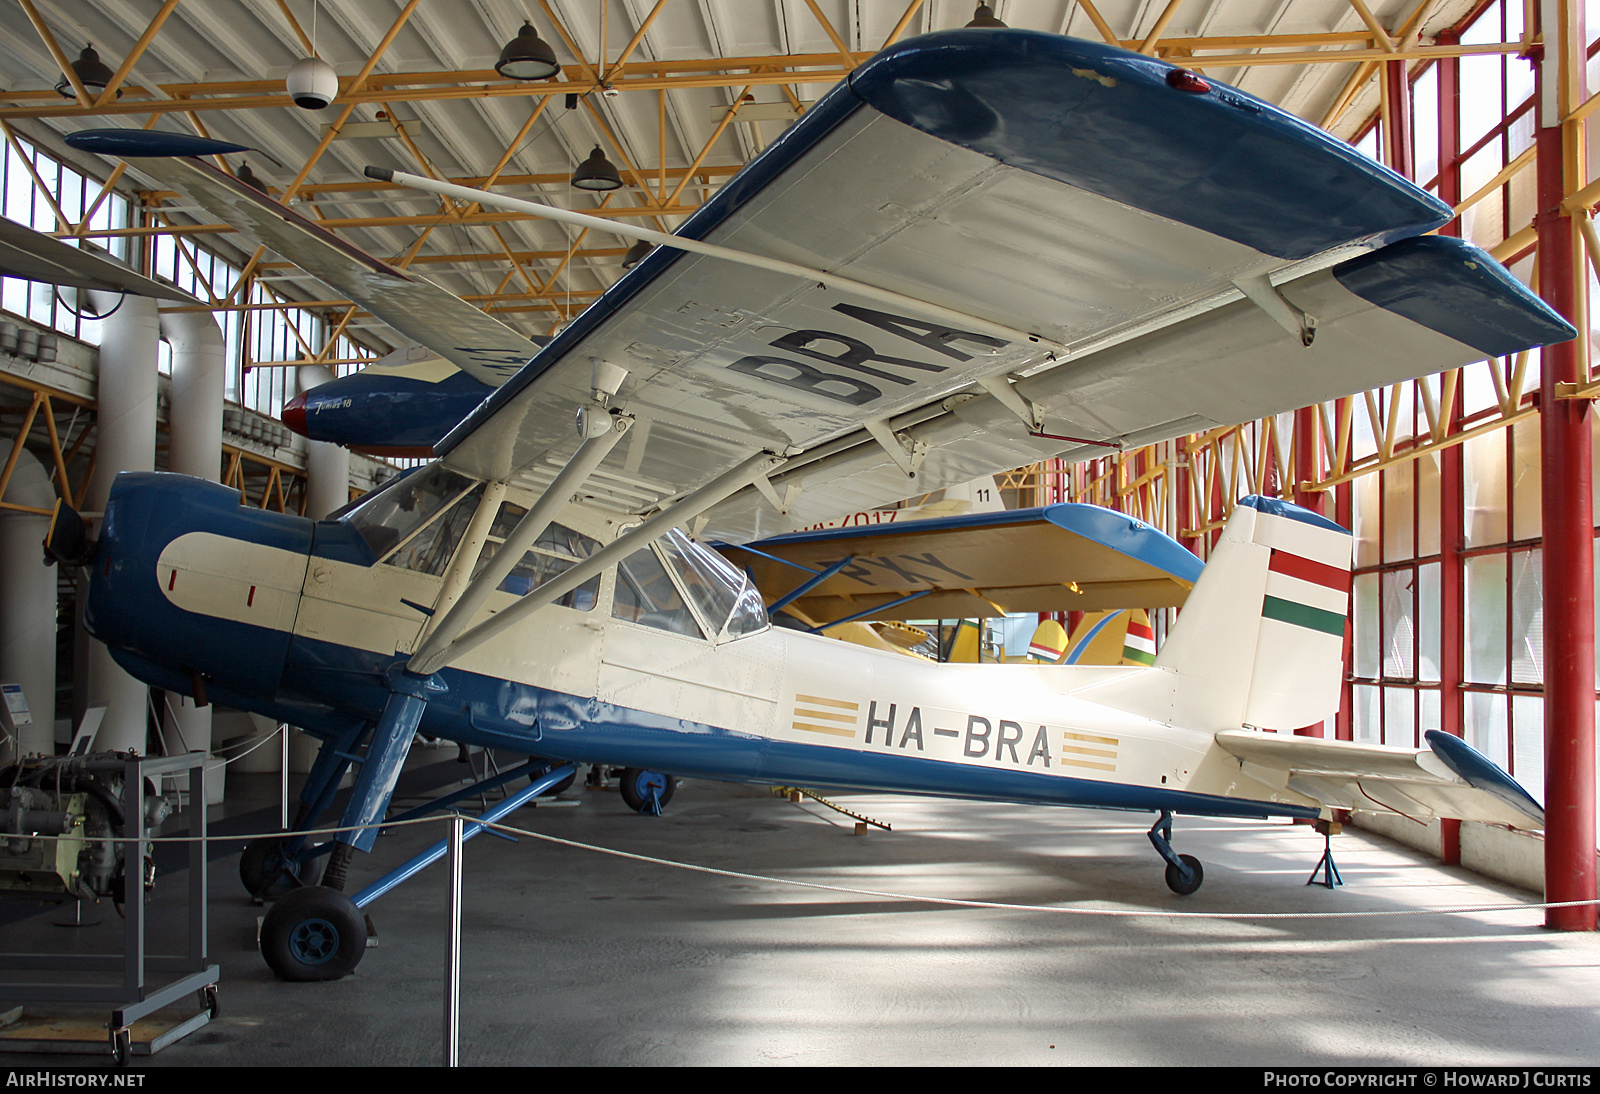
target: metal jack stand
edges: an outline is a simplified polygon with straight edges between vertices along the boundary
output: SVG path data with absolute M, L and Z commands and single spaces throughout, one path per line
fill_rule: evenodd
M 1322 820 L 1317 820 L 1313 826 L 1316 831 L 1324 835 L 1324 851 L 1306 885 L 1320 884 L 1329 889 L 1342 885 L 1343 881 L 1334 861 L 1331 851 L 1331 836 L 1342 831 L 1342 825 L 1337 822 Z M 1318 881 L 1321 874 L 1323 879 Z
M 119 1064 L 127 1064 L 135 1049 L 133 1024 L 193 993 L 203 1010 L 137 1043 L 140 1054 L 151 1054 L 206 1024 L 219 1013 L 217 995 L 219 966 L 209 962 L 207 897 L 205 753 L 193 752 L 169 758 L 127 756 L 105 762 L 122 766 L 126 888 L 122 953 L 102 955 L 29 953 L 0 953 L 0 968 L 66 974 L 122 973 L 121 985 L 107 984 L 101 979 L 41 982 L 0 982 L 0 1000 L 7 1003 L 110 1004 L 109 1050 Z M 147 955 L 144 884 L 146 779 L 188 771 L 190 781 L 188 918 L 187 953 L 168 955 Z M 61 1041 L 29 1042 L 17 1037 L 5 1041 L 7 1050 L 74 1051 Z M 149 985 L 151 974 L 177 974 L 175 979 L 163 985 Z

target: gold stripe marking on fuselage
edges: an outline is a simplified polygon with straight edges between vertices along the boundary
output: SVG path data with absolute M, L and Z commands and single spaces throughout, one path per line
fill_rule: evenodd
M 1079 760 L 1066 756 L 1061 756 L 1058 761 L 1065 765 L 1108 771 L 1116 771 L 1116 765 Z
M 1065 739 L 1103 745 L 1116 746 L 1120 743 L 1119 739 L 1069 731 L 1064 731 L 1063 735 Z
M 1115 760 L 1118 753 L 1114 750 L 1094 749 L 1071 745 L 1062 745 L 1063 753 L 1072 753 L 1087 756 L 1100 757 Z
M 849 714 L 810 710 L 796 706 L 794 713 L 796 718 L 806 717 L 845 722 L 854 724 L 859 716 L 858 714 Z
M 797 704 L 803 703 L 835 707 L 858 711 L 860 704 L 851 702 L 822 697 L 799 694 L 797 693 L 795 697 Z
M 794 729 L 848 737 L 852 738 L 856 735 L 854 727 L 825 726 L 812 725 L 796 721 L 792 724 Z

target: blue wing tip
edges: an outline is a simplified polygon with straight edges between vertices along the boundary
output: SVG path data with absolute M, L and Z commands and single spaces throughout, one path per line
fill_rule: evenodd
M 1541 828 L 1545 823 L 1544 808 L 1518 782 L 1487 757 L 1460 738 L 1440 730 L 1427 730 L 1424 735 L 1425 740 L 1436 755 L 1454 772 L 1473 786 L 1492 794 L 1514 808 L 1536 819 Z

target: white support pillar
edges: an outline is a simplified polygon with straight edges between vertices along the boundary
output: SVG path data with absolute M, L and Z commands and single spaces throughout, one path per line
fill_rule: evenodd
M 222 461 L 221 442 L 225 379 L 225 343 L 214 319 L 209 314 L 165 311 L 160 314 L 160 336 L 169 343 L 173 356 L 170 394 L 168 467 L 169 471 L 220 482 Z M 164 744 L 168 753 L 199 750 L 210 754 L 212 739 L 212 707 L 197 707 L 192 698 L 169 693 L 161 719 Z M 208 779 L 208 791 L 221 790 Z
M 44 565 L 41 545 L 49 525 L 49 517 L 0 509 L 0 681 L 21 684 L 34 724 L 20 731 L 14 750 L 0 741 L 0 762 L 31 754 L 53 755 L 57 656 L 57 568 Z M 7 501 L 48 510 L 57 496 L 42 462 L 23 449 L 6 491 Z M 0 441 L 0 451 L 9 450 L 10 439 Z
M 326 442 L 308 441 L 307 470 L 307 516 L 317 520 L 346 505 L 349 500 L 349 484 L 350 474 L 349 451 L 341 446 Z M 332 370 L 326 366 L 302 366 L 298 371 L 301 391 L 335 379 Z
M 98 367 L 96 462 L 85 505 L 90 512 L 103 512 L 115 475 L 121 471 L 153 471 L 156 429 L 158 316 L 156 303 L 148 298 L 95 291 L 88 294 L 98 314 L 105 318 Z M 108 708 L 96 742 L 96 749 L 146 752 L 148 688 L 119 668 L 102 642 L 89 642 L 86 706 L 104 705 Z

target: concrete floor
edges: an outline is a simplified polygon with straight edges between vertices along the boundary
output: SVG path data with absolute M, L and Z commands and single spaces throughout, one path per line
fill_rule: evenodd
M 1290 824 L 1179 819 L 1175 845 L 1205 862 L 1206 885 L 1192 898 L 1172 897 L 1144 833 L 1150 816 L 853 794 L 838 799 L 894 827 L 858 838 L 850 821 L 814 803 L 792 804 L 758 788 L 686 783 L 661 819 L 629 813 L 615 793 L 570 791 L 578 807 L 524 809 L 512 818 L 519 827 L 597 845 L 765 876 L 920 895 L 1085 909 L 1148 909 L 1136 918 L 937 906 L 685 871 L 527 839 L 515 844 L 483 836 L 467 845 L 460 1059 L 463 1064 L 800 1065 L 1592 1065 L 1600 1060 L 1600 937 L 1544 931 L 1539 911 L 1239 921 L 1175 917 L 1169 912 L 1380 912 L 1528 902 L 1531 896 L 1435 865 L 1381 838 L 1349 831 L 1335 842 L 1346 886 L 1336 892 L 1303 885 L 1320 852 L 1320 837 Z M 154 1066 L 433 1065 L 441 1060 L 446 877 L 440 864 L 370 907 L 380 940 L 350 979 L 330 984 L 280 984 L 253 949 L 257 915 L 236 881 L 237 844 L 218 849 L 213 865 L 213 958 L 221 963 L 222 1018 L 144 1062 Z M 54 910 L 0 926 L 0 949 L 94 947 L 90 934 L 49 926 Z M 437 837 L 443 826 L 392 832 L 351 873 L 354 888 Z M 0 1066 L 100 1061 L 90 1058 L 0 1053 Z M 229 820 L 267 824 L 275 809 Z

